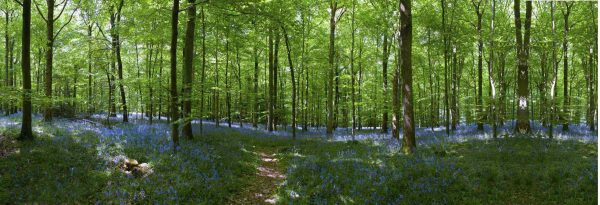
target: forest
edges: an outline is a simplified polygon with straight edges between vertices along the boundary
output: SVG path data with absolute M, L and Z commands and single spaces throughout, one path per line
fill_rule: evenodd
M 0 71 L 0 204 L 395 204 L 598 204 L 598 2 L 590 1 L 516 0 L 105 0 L 5 0 L 0 3 Z

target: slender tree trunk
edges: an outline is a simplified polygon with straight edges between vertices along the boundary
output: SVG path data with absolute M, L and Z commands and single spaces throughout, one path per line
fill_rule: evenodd
M 296 85 L 295 76 L 292 58 L 291 55 L 291 46 L 289 42 L 289 37 L 286 30 L 284 26 L 282 26 L 282 31 L 284 32 L 284 36 L 285 44 L 287 49 L 287 53 L 288 63 L 290 67 L 291 80 L 292 84 L 292 120 L 291 118 L 292 124 L 291 122 L 292 130 L 292 137 L 295 141 L 296 137 Z
M 11 54 L 10 43 L 10 38 L 9 34 L 10 20 L 12 12 L 9 12 L 7 7 L 4 13 L 5 13 L 5 36 L 4 34 L 5 40 L 5 50 L 6 48 L 5 57 L 5 84 L 6 88 L 11 86 L 10 79 L 10 71 L 9 73 L 10 67 L 10 62 L 12 62 L 12 59 L 10 59 L 10 52 Z M 10 102 L 2 106 L 3 107 L 6 115 L 10 114 L 11 107 Z
M 476 99 L 477 105 L 477 111 L 478 115 L 476 115 L 478 120 L 477 121 L 477 130 L 483 130 L 483 121 L 482 117 L 484 112 L 483 105 L 483 77 L 483 46 L 482 25 L 482 21 L 483 11 L 480 10 L 480 8 L 482 1 L 478 1 L 477 3 L 473 0 L 472 2 L 474 6 L 477 16 L 477 27 L 476 27 L 478 35 L 478 79 L 477 83 L 478 87 L 477 100 Z
M 446 120 L 445 121 L 446 133 L 448 137 L 450 134 L 450 119 L 449 100 L 448 71 L 448 46 L 449 48 L 448 41 L 448 32 L 446 29 L 446 9 L 445 0 L 441 0 L 442 14 L 442 32 L 444 48 L 444 89 L 445 115 Z
M 328 79 L 327 88 L 327 134 L 331 137 L 333 133 L 334 122 L 333 91 L 334 70 L 337 69 L 334 67 L 335 45 L 335 33 L 337 8 L 337 2 L 334 0 L 330 2 L 330 23 L 329 46 L 329 57 L 328 61 L 329 65 Z
M 258 127 L 258 121 L 259 105 L 258 101 L 259 97 L 259 61 L 258 46 L 254 45 L 253 51 L 254 59 L 254 68 L 253 89 L 253 111 L 252 115 L 253 121 L 253 127 L 256 128 Z M 258 44 L 258 41 L 254 41 L 257 42 Z
M 201 72 L 200 91 L 200 111 L 199 115 L 200 117 L 200 121 L 199 126 L 201 135 L 203 133 L 203 129 L 204 107 L 205 86 L 206 72 L 206 24 L 205 9 L 203 4 L 201 7 L 202 35 L 202 68 Z
M 362 60 L 363 46 L 363 42 L 362 37 L 360 42 L 361 42 L 359 46 L 358 66 L 358 101 L 357 112 L 358 130 L 362 130 L 361 110 L 362 106 L 361 107 L 362 101 L 362 83 L 363 77 Z
M 278 29 L 275 29 L 275 34 L 274 51 L 273 56 L 274 54 L 273 63 L 273 93 L 272 104 L 274 112 L 273 113 L 273 118 L 272 122 L 273 124 L 272 126 L 275 131 L 277 128 L 277 126 L 280 122 L 280 113 L 283 108 L 280 109 L 280 108 L 277 101 L 277 97 L 279 96 L 278 92 L 279 80 L 278 82 L 279 74 L 278 69 L 279 51 L 280 35 Z
M 179 145 L 179 129 L 178 131 L 179 123 L 178 101 L 177 86 L 177 46 L 178 28 L 179 0 L 173 0 L 172 14 L 171 19 L 171 33 L 170 56 L 170 106 L 171 128 L 171 137 L 173 141 L 174 145 L 174 152 Z
M 590 131 L 594 131 L 594 118 L 596 111 L 596 100 L 594 92 L 594 87 L 595 83 L 596 72 L 594 72 L 594 49 L 590 47 L 588 66 L 589 71 L 588 71 L 590 91 L 588 95 L 589 106 L 590 106 L 588 113 L 588 123 L 590 127 Z
M 121 0 L 117 9 L 117 13 L 113 15 L 115 15 L 116 21 L 114 19 L 110 21 L 117 23 L 112 27 L 113 41 L 113 47 L 115 50 L 116 56 L 118 77 L 119 83 L 118 81 L 120 93 L 121 99 L 121 106 L 123 114 L 123 122 L 128 122 L 128 112 L 126 100 L 126 95 L 123 83 L 123 66 L 122 62 L 121 53 L 119 30 L 121 11 L 125 0 Z
M 268 111 L 267 128 L 269 132 L 273 131 L 274 129 L 273 124 L 274 126 L 274 99 L 273 101 L 274 95 L 274 87 L 276 86 L 274 82 L 274 68 L 273 39 L 273 31 L 272 27 L 269 31 L 268 42 L 268 59 L 269 63 L 268 68 L 268 73 L 269 77 L 268 82 L 268 92 L 269 90 L 268 97 Z
M 93 61 L 92 56 L 92 50 L 93 26 L 90 22 L 90 24 L 88 27 L 88 75 L 87 73 L 88 79 L 88 100 L 87 105 L 88 105 L 87 109 L 88 113 L 92 113 L 93 106 L 92 103 L 93 102 L 92 97 L 92 77 L 93 79 L 92 70 L 92 65 Z
M 388 100 L 387 102 L 388 96 L 388 79 L 387 81 L 388 75 L 388 64 L 389 56 L 388 45 L 388 41 L 387 30 L 384 34 L 383 39 L 383 57 L 382 61 L 383 71 L 383 107 L 382 126 L 382 130 L 380 130 L 384 133 L 387 133 L 388 129 L 388 105 L 387 107 Z
M 191 123 L 191 105 L 192 89 L 191 85 L 193 81 L 193 67 L 194 45 L 195 24 L 196 14 L 196 9 L 195 0 L 188 0 L 187 13 L 187 21 L 186 28 L 185 41 L 183 55 L 184 60 L 183 91 L 183 115 L 184 119 L 183 124 L 183 137 L 189 139 L 193 138 Z
M 220 127 L 219 103 L 219 94 L 220 90 L 218 89 L 212 89 L 213 91 L 213 100 L 212 105 L 213 107 L 212 112 L 216 127 Z M 219 71 L 218 66 L 219 60 L 218 55 L 219 51 L 218 50 L 219 38 L 215 38 L 215 87 L 218 88 L 219 86 Z
M 569 17 L 573 3 L 574 2 L 565 2 L 566 11 L 563 11 L 564 23 L 563 49 L 563 109 L 564 117 L 562 130 L 567 132 L 570 118 L 569 95 L 568 90 L 569 86 L 568 81 L 568 46 L 569 24 Z
M 244 93 L 242 89 L 241 72 L 241 61 L 239 53 L 239 47 L 236 47 L 236 58 L 238 71 L 237 69 L 238 92 L 237 90 L 238 96 L 238 118 L 240 126 L 240 128 L 243 128 L 243 119 L 245 107 L 244 104 L 245 104 L 242 98 L 242 93 Z
M 355 24 L 355 8 L 356 4 L 355 0 L 352 0 L 352 12 L 351 33 L 352 38 L 351 41 L 351 52 L 350 57 L 351 79 L 351 98 L 352 120 L 352 140 L 355 140 L 356 124 L 356 103 L 355 88 L 356 74 L 354 65 L 354 61 L 355 39 L 355 31 L 356 33 Z
M 226 51 L 226 58 L 225 75 L 225 91 L 226 111 L 228 127 L 231 127 L 232 123 L 231 116 L 231 100 L 230 93 L 229 74 L 229 63 L 230 65 L 229 58 L 229 40 L 226 40 L 226 45 L 225 43 Z M 226 39 L 228 38 L 227 36 Z
M 493 76 L 494 72 L 493 67 L 494 69 L 494 35 L 495 29 L 494 25 L 495 15 L 495 0 L 492 0 L 492 4 L 491 9 L 492 14 L 490 28 L 491 28 L 490 47 L 489 68 L 488 73 L 492 94 L 491 105 L 491 109 L 492 121 L 491 119 L 493 130 L 493 138 L 497 138 L 497 125 L 496 102 L 496 92 L 495 81 Z

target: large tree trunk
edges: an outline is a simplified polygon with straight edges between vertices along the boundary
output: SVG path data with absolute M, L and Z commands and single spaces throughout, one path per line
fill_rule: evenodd
M 187 13 L 187 21 L 185 37 L 185 41 L 183 55 L 184 60 L 183 83 L 183 115 L 184 119 L 182 132 L 184 137 L 188 139 L 192 139 L 193 137 L 191 123 L 191 100 L 192 94 L 193 68 L 194 46 L 195 23 L 196 15 L 196 7 L 195 0 L 188 0 Z
M 31 82 L 30 65 L 31 61 L 30 56 L 31 26 L 31 0 L 22 0 L 23 6 L 22 39 L 22 61 L 21 61 L 23 80 L 23 107 L 22 124 L 20 133 L 19 138 L 21 140 L 33 140 L 34 137 L 32 131 L 32 116 L 31 91 Z
M 412 29 L 411 0 L 400 0 L 399 8 L 401 31 L 400 29 L 401 41 L 401 52 L 400 50 L 401 58 L 402 89 L 403 97 L 403 122 L 404 120 L 403 128 L 404 134 L 403 139 L 402 150 L 406 153 L 412 153 L 416 148 L 415 133 L 414 124 L 413 101 L 412 78 L 412 59 L 411 61 L 412 53 Z
M 525 29 L 524 36 L 522 36 L 521 31 L 520 0 L 515 0 L 514 6 L 515 14 L 516 38 L 518 55 L 517 86 L 517 99 L 518 103 L 517 116 L 516 131 L 521 134 L 530 133 L 531 130 L 529 121 L 528 110 L 529 85 L 528 82 L 528 72 L 529 42 L 530 38 L 531 16 L 532 5 L 530 1 L 526 1 L 526 10 Z

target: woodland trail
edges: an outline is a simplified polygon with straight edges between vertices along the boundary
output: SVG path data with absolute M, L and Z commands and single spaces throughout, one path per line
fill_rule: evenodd
M 254 146 L 254 153 L 259 156 L 260 160 L 256 169 L 256 173 L 246 179 L 250 182 L 248 187 L 244 188 L 242 192 L 232 198 L 231 199 L 230 204 L 276 204 L 277 202 L 275 195 L 277 188 L 286 177 L 285 173 L 279 163 L 278 155 L 280 147 L 262 146 Z

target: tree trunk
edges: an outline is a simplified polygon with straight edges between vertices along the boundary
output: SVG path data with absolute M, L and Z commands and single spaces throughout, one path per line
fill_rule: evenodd
M 570 118 L 570 113 L 568 88 L 568 45 L 569 23 L 569 17 L 573 3 L 571 2 L 569 3 L 565 2 L 566 11 L 563 11 L 564 23 L 563 49 L 563 109 L 564 117 L 562 130 L 567 132 Z
M 388 41 L 387 30 L 383 35 L 383 57 L 382 61 L 383 71 L 383 106 L 382 127 L 382 133 L 387 133 L 388 129 L 388 105 L 387 107 L 388 100 L 387 102 L 388 96 L 388 82 L 387 78 L 388 78 L 387 74 L 389 54 L 388 47 Z
M 590 93 L 590 130 L 594 131 L 594 122 L 595 118 L 597 115 L 597 103 L 596 105 L 597 94 L 594 94 L 594 87 L 598 85 L 596 81 L 598 77 L 597 74 L 596 64 L 593 64 L 599 60 L 597 58 L 598 54 L 597 46 L 595 49 L 592 47 L 590 49 L 589 64 L 591 76 L 590 77 L 591 81 L 590 82 L 590 88 L 591 86 Z M 594 22 L 594 33 L 598 33 L 598 27 L 597 22 Z M 594 45 L 598 45 L 598 40 L 597 37 L 594 41 Z M 595 9 L 593 5 L 589 8 Z M 593 11 L 592 9 L 592 13 L 594 13 Z
M 258 101 L 259 97 L 259 90 L 259 60 L 258 47 L 256 44 L 253 49 L 254 61 L 254 68 L 253 89 L 253 111 L 252 115 L 253 121 L 253 127 L 256 128 L 258 127 L 258 121 L 259 105 Z M 258 41 L 254 41 L 257 42 L 258 45 Z
M 231 115 L 231 99 L 230 94 L 229 75 L 229 40 L 226 40 L 225 46 L 226 48 L 226 58 L 225 75 L 225 91 L 226 111 L 228 127 L 230 127 L 230 129 L 232 124 Z M 228 39 L 228 37 L 225 38 Z
M 352 136 L 352 140 L 355 140 L 356 124 L 356 97 L 355 88 L 356 74 L 354 65 L 354 61 L 355 39 L 355 31 L 356 33 L 355 24 L 355 10 L 356 4 L 355 0 L 352 0 L 352 12 L 351 33 L 351 49 L 350 58 L 351 80 L 351 106 L 352 112 L 351 110 L 352 118 L 352 128 L 351 132 Z
M 514 6 L 515 14 L 516 35 L 517 49 L 518 53 L 517 90 L 518 104 L 516 129 L 518 133 L 523 134 L 530 133 L 531 131 L 528 113 L 528 99 L 529 95 L 528 74 L 529 41 L 530 39 L 531 15 L 532 6 L 530 1 L 526 1 L 526 8 L 525 31 L 524 36 L 522 36 L 521 31 L 520 0 L 515 0 Z
M 273 31 L 272 27 L 269 31 L 268 42 L 268 59 L 269 63 L 268 68 L 268 73 L 269 77 L 268 81 L 268 104 L 267 102 L 268 108 L 267 130 L 270 132 L 274 130 L 273 124 L 274 125 L 274 91 L 274 87 L 276 86 L 274 82 L 274 69 L 273 40 Z
M 282 24 L 282 31 L 284 32 L 284 36 L 285 44 L 287 49 L 287 53 L 288 63 L 290 67 L 291 80 L 292 84 L 292 117 L 291 121 L 292 131 L 292 137 L 295 141 L 296 137 L 296 85 L 295 76 L 292 58 L 291 55 L 291 46 L 289 42 L 289 37 L 286 30 L 284 26 Z
M 416 148 L 415 133 L 414 124 L 413 101 L 412 78 L 412 59 L 411 61 L 412 53 L 412 29 L 411 0 L 400 0 L 399 8 L 400 18 L 401 51 L 400 49 L 401 61 L 403 104 L 403 122 L 404 120 L 403 128 L 404 134 L 402 148 L 403 152 L 408 153 L 412 153 Z
M 170 106 L 171 128 L 171 137 L 173 141 L 174 145 L 174 152 L 179 145 L 179 132 L 178 128 L 179 123 L 178 116 L 179 118 L 178 109 L 178 105 L 177 82 L 177 46 L 178 28 L 179 0 L 173 0 L 172 14 L 171 19 L 171 26 L 170 63 Z
M 449 48 L 448 41 L 448 36 L 446 28 L 446 14 L 445 10 L 446 10 L 445 0 L 441 0 L 442 14 L 442 27 L 444 50 L 444 90 L 445 116 L 446 120 L 445 121 L 446 133 L 448 137 L 450 134 L 450 122 L 449 95 L 448 68 L 448 46 Z
M 43 116 L 44 121 L 52 121 L 53 106 L 52 87 L 52 80 L 53 58 L 54 32 L 54 19 L 55 21 L 54 12 L 54 0 L 46 0 L 48 8 L 47 11 L 47 15 L 45 19 L 46 23 L 46 50 L 45 57 L 46 61 L 44 75 L 44 80 L 45 95 L 47 102 Z
M 119 28 L 121 13 L 122 8 L 125 0 L 121 0 L 117 9 L 117 12 L 113 18 L 117 19 L 115 23 L 115 19 L 110 20 L 114 23 L 112 28 L 113 32 L 111 32 L 113 35 L 113 49 L 115 50 L 118 72 L 119 87 L 121 99 L 121 103 L 123 118 L 123 122 L 128 122 L 128 112 L 126 100 L 126 95 L 123 83 L 123 67 L 121 55 Z
M 201 72 L 200 89 L 200 110 L 199 117 L 200 115 L 199 124 L 200 132 L 202 135 L 203 131 L 203 127 L 204 109 L 204 100 L 205 90 L 206 68 L 206 28 L 205 9 L 203 4 L 201 7 L 202 35 L 202 68 Z
M 10 39 L 9 32 L 11 13 L 13 12 L 9 12 L 7 7 L 7 10 L 5 10 L 5 36 L 4 34 L 5 40 L 5 50 L 6 48 L 5 57 L 5 84 L 6 88 L 11 86 L 10 79 L 10 74 L 9 69 L 10 71 L 9 58 L 11 63 L 13 61 L 10 57 L 11 50 L 10 47 Z M 7 104 L 3 105 L 4 110 L 6 115 L 10 115 L 11 106 L 9 101 Z
M 191 123 L 191 105 L 192 89 L 191 85 L 193 80 L 193 67 L 194 45 L 195 24 L 196 14 L 196 9 L 195 0 L 188 0 L 187 15 L 187 21 L 185 37 L 185 41 L 183 55 L 184 60 L 183 83 L 183 115 L 184 119 L 183 124 L 183 137 L 189 139 L 193 138 Z
M 478 90 L 477 97 L 477 111 L 478 115 L 476 115 L 478 120 L 477 121 L 477 130 L 483 130 L 483 121 L 482 117 L 484 112 L 483 109 L 483 81 L 483 46 L 482 25 L 482 21 L 483 11 L 480 12 L 481 0 L 476 3 L 473 0 L 473 4 L 477 15 L 477 22 L 478 44 L 478 79 L 477 83 L 478 87 L 477 92 Z
M 497 138 L 497 130 L 496 97 L 496 93 L 495 80 L 493 76 L 494 72 L 493 68 L 494 64 L 493 65 L 494 59 L 494 35 L 495 29 L 494 25 L 495 15 L 495 0 L 492 0 L 492 4 L 491 9 L 492 14 L 490 28 L 491 28 L 490 47 L 489 67 L 488 74 L 492 93 L 491 98 L 492 96 L 491 103 L 491 110 L 492 120 L 491 118 L 493 133 L 493 138 Z
M 31 0 L 23 0 L 22 3 L 23 7 L 22 38 L 22 61 L 21 61 L 23 80 L 23 107 L 22 124 L 20 133 L 19 138 L 21 140 L 33 140 L 34 137 L 32 131 L 32 115 L 31 92 L 31 81 L 30 66 L 31 62 L 30 55 L 31 27 Z
M 330 6 L 330 23 L 329 46 L 329 56 L 328 60 L 329 66 L 328 78 L 327 89 L 327 134 L 331 137 L 333 133 L 334 122 L 333 91 L 333 86 L 334 74 L 335 66 L 334 68 L 335 45 L 335 31 L 336 23 L 337 3 L 336 1 L 331 1 Z

